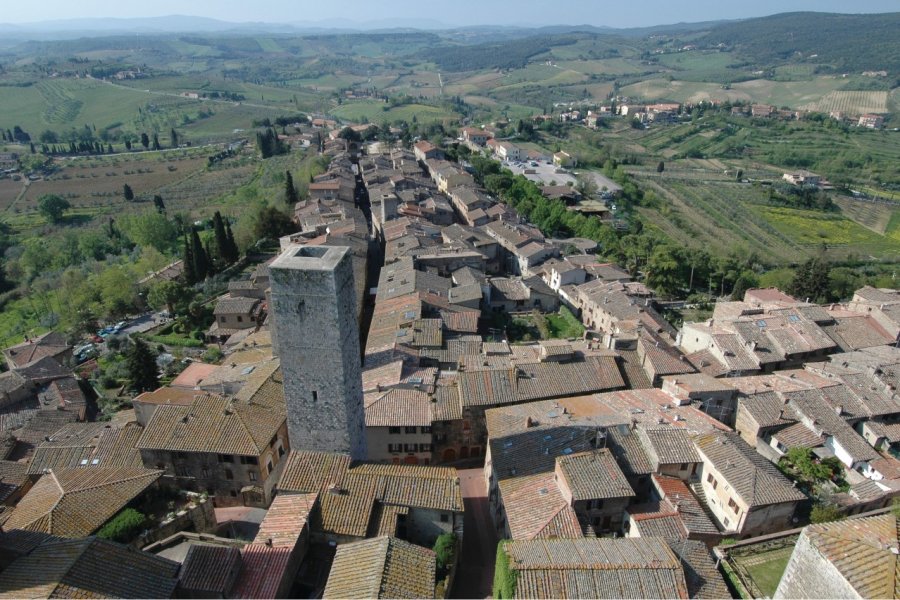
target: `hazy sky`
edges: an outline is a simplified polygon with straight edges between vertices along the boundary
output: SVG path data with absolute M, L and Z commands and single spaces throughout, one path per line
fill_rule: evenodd
M 228 21 L 305 22 L 333 19 L 345 19 L 360 22 L 390 19 L 428 19 L 451 25 L 494 24 L 526 25 L 555 24 L 589 24 L 601 26 L 628 27 L 760 16 L 781 12 L 804 10 L 867 13 L 900 11 L 898 0 L 859 0 L 849 3 L 844 0 L 757 0 L 750 2 L 651 0 L 628 2 L 617 0 L 566 0 L 553 2 L 545 0 L 329 0 L 155 0 L 148 2 L 123 0 L 44 0 L 37 2 L 2 0 L 3 9 L 0 13 L 0 22 L 16 23 L 90 17 L 146 17 L 176 14 L 210 17 Z

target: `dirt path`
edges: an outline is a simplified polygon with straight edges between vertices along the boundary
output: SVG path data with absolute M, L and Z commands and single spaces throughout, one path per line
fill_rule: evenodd
M 459 470 L 465 510 L 463 544 L 459 565 L 456 575 L 451 598 L 486 598 L 491 594 L 493 579 L 494 564 L 498 539 L 489 512 L 489 506 L 482 468 Z

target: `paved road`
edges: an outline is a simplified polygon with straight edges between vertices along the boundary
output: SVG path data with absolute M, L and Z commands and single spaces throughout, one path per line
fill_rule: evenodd
M 460 561 L 451 596 L 453 598 L 485 598 L 491 595 L 496 547 L 498 541 L 489 512 L 487 493 L 483 476 L 483 468 L 458 470 L 460 479 L 465 511 L 463 544 Z

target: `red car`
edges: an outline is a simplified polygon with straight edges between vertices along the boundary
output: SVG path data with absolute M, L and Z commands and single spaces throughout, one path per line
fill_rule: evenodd
M 95 343 L 99 344 L 104 342 L 105 340 L 101 337 L 97 335 L 93 335 L 90 339 L 93 343 Z

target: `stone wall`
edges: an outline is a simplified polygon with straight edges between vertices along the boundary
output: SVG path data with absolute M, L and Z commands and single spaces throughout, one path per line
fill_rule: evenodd
M 199 497 L 195 500 L 196 505 L 177 512 L 172 519 L 164 521 L 157 527 L 139 536 L 130 545 L 136 548 L 141 548 L 165 539 L 180 532 L 187 531 L 195 533 L 204 533 L 215 532 L 217 525 L 213 502 L 205 498 Z
M 350 454 L 355 459 L 366 459 L 365 421 L 362 392 L 361 361 L 354 280 L 349 247 L 301 247 L 288 249 L 270 265 L 272 328 L 278 330 L 277 351 L 283 370 L 289 436 L 292 448 L 299 450 L 322 451 Z
M 788 598 L 859 598 L 860 596 L 848 583 L 830 561 L 826 560 L 812 544 L 805 532 L 800 536 L 774 596 L 775 599 Z

